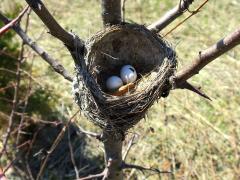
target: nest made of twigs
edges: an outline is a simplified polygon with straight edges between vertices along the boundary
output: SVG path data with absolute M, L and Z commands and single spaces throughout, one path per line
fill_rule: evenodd
M 86 50 L 83 60 L 79 54 L 77 47 L 74 56 L 78 61 L 76 68 L 77 72 L 73 85 L 73 89 L 76 101 L 83 113 L 97 125 L 106 130 L 120 132 L 124 132 L 135 125 L 140 119 L 144 118 L 147 110 L 156 100 L 163 96 L 167 96 L 171 88 L 169 79 L 175 72 L 177 62 L 175 53 L 168 43 L 159 36 L 151 32 L 143 26 L 134 24 L 124 24 L 111 26 L 96 34 L 87 41 L 85 45 Z M 138 78 L 135 84 L 135 88 L 121 96 L 114 96 L 107 92 L 106 85 L 106 79 L 112 75 L 119 75 L 120 68 L 127 64 L 133 65 L 138 73 Z

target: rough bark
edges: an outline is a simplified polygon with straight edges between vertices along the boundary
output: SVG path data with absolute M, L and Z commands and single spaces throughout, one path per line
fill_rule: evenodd
M 121 9 L 121 0 L 102 0 L 102 15 L 103 25 L 105 26 L 109 25 L 120 24 L 122 20 Z
M 104 132 L 103 136 L 104 144 L 105 156 L 105 160 L 107 171 L 108 172 L 105 176 L 104 179 L 113 180 L 121 180 L 123 179 L 122 164 L 122 139 L 116 139 L 115 135 L 107 132 Z

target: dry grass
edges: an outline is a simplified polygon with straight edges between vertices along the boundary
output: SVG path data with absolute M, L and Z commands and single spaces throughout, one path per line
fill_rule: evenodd
M 240 80 L 239 76 L 240 62 L 240 48 L 237 47 L 209 65 L 198 75 L 190 80 L 195 84 L 200 85 L 213 101 L 207 101 L 190 92 L 180 90 L 172 91 L 170 95 L 165 99 L 160 101 L 151 108 L 148 114 L 148 118 L 140 122 L 131 132 L 137 132 L 140 136 L 139 141 L 131 150 L 127 159 L 128 162 L 147 166 L 156 167 L 162 170 L 173 170 L 173 175 L 155 175 L 148 177 L 148 174 L 143 174 L 136 171 L 128 171 L 126 175 L 132 179 L 173 179 L 183 179 L 220 180 L 239 179 L 240 174 L 240 121 L 240 92 L 239 88 Z M 214 43 L 219 39 L 235 29 L 239 24 L 240 18 L 239 14 L 240 0 L 227 1 L 221 0 L 211 0 L 203 9 L 201 12 L 193 17 L 166 38 L 175 46 L 179 59 L 179 69 L 190 63 L 193 58 L 203 49 Z M 93 0 L 76 0 L 56 2 L 51 0 L 46 2 L 50 9 L 65 27 L 71 29 L 82 37 L 86 39 L 101 28 L 100 11 L 100 5 L 99 1 Z M 126 2 L 126 19 L 133 22 L 148 24 L 162 15 L 168 9 L 177 4 L 177 0 L 172 1 L 144 0 L 135 0 Z M 70 84 L 66 83 L 62 78 L 57 76 L 53 79 L 49 79 L 46 75 L 53 72 L 47 68 L 46 64 L 39 59 L 35 65 L 36 78 L 46 87 L 50 88 L 62 97 L 59 101 L 59 109 L 63 108 L 63 114 L 68 109 L 72 110 L 72 97 L 70 91 Z M 49 35 L 45 31 L 39 43 L 45 46 L 48 51 L 54 56 L 58 58 L 69 70 L 73 72 L 73 62 L 68 52 L 64 49 L 63 45 Z M 36 38 L 43 28 L 39 20 L 33 15 L 30 35 Z M 79 122 L 86 128 L 93 130 L 97 129 L 90 123 L 83 118 L 79 118 Z M 94 144 L 96 153 L 101 153 L 99 146 Z M 174 26 L 175 23 L 162 32 L 165 33 Z M 154 128 L 154 134 L 149 130 Z M 196 1 L 196 5 L 200 2 Z

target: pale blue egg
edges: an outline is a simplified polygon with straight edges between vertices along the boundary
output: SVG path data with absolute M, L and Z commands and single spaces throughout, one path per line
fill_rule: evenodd
M 123 84 L 123 82 L 121 78 L 117 76 L 112 76 L 108 78 L 106 82 L 106 86 L 109 91 L 114 91 L 121 87 Z
M 122 81 L 126 84 L 131 83 L 135 81 L 136 81 L 137 77 L 137 75 L 136 71 L 134 67 L 130 65 L 126 65 L 122 67 L 120 73 L 120 74 Z

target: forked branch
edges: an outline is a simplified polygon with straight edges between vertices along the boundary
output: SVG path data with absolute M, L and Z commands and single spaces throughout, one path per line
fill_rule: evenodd
M 59 24 L 54 18 L 48 10 L 41 1 L 42 0 L 26 0 L 26 1 L 30 6 L 33 10 L 47 27 L 49 30 L 51 35 L 55 36 L 57 38 L 70 48 L 73 48 L 74 46 L 74 38 L 71 33 L 68 32 L 62 28 Z
M 161 18 L 159 20 L 148 26 L 148 29 L 152 31 L 153 32 L 157 33 L 159 32 L 167 26 L 177 18 L 183 14 L 189 7 L 193 2 L 195 0 L 180 0 L 180 4 L 175 7 L 169 11 Z

